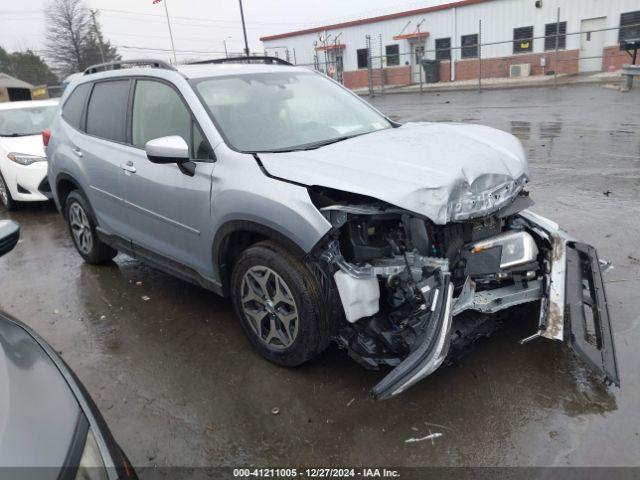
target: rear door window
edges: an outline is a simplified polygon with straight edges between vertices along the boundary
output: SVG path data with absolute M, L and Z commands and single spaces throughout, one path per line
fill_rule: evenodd
M 91 94 L 87 111 L 86 128 L 86 132 L 91 135 L 118 142 L 125 143 L 126 139 L 126 120 L 129 89 L 129 79 L 117 80 L 104 81 L 95 83 L 93 90 Z
M 91 88 L 92 84 L 90 82 L 77 86 L 67 99 L 62 108 L 62 117 L 73 127 L 77 129 L 81 129 L 82 115 L 86 101 L 87 96 Z

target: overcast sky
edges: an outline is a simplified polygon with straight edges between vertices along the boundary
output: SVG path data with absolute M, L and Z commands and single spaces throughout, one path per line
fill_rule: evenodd
M 398 1 L 388 0 L 324 0 L 313 2 L 306 0 L 243 0 L 250 49 L 260 51 L 262 46 L 258 37 L 353 19 L 367 17 L 445 3 L 451 0 Z M 238 0 L 166 0 L 171 18 L 178 59 L 213 56 L 224 52 L 223 41 L 225 37 L 230 52 L 242 52 L 243 45 Z M 98 11 L 104 34 L 118 49 L 125 58 L 148 56 L 169 60 L 170 41 L 162 3 L 154 5 L 151 0 L 84 0 L 87 6 Z M 45 45 L 47 0 L 0 0 L 0 46 L 10 51 L 29 48 L 41 52 Z

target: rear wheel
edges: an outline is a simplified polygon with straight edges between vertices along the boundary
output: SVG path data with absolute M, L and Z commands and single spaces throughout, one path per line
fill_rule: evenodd
M 234 266 L 231 282 L 233 304 L 243 330 L 255 348 L 267 359 L 275 363 L 286 366 L 297 366 L 314 357 L 326 348 L 329 342 L 330 334 L 322 303 L 321 291 L 318 282 L 304 263 L 273 242 L 265 241 L 250 247 L 242 253 Z
M 12 211 L 16 209 L 17 205 L 15 201 L 12 197 L 8 187 L 1 173 L 0 174 L 0 200 L 7 210 Z
M 118 252 L 100 240 L 97 235 L 96 228 L 96 222 L 92 217 L 88 206 L 88 202 L 81 193 L 76 190 L 70 193 L 65 203 L 65 211 L 68 225 L 75 246 L 78 252 L 88 264 L 100 264 L 112 260 Z

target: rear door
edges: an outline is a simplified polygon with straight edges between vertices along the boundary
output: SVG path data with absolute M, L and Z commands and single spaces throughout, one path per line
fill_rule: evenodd
M 136 80 L 132 97 L 130 136 L 132 147 L 128 151 L 126 159 L 127 168 L 123 177 L 124 185 L 124 194 L 128 209 L 129 234 L 137 256 L 145 256 L 152 260 L 154 255 L 162 255 L 166 267 L 172 267 L 166 260 L 178 262 L 177 267 L 186 266 L 191 270 L 201 271 L 209 269 L 212 244 L 205 233 L 210 230 L 211 212 L 211 184 L 214 165 L 212 152 L 183 97 L 172 84 L 161 80 L 141 78 Z M 144 149 L 148 140 L 178 134 L 189 144 L 192 160 L 196 163 L 195 174 L 191 176 L 184 174 L 176 164 L 155 164 L 149 161 Z
M 86 134 L 76 134 L 73 139 L 73 154 L 79 157 L 79 162 L 85 170 L 89 183 L 87 194 L 101 229 L 107 233 L 122 236 L 126 230 L 126 209 L 123 197 L 122 170 L 123 156 L 128 147 L 126 145 L 126 126 L 127 108 L 131 80 L 119 78 L 113 80 L 97 81 L 91 91 L 82 128 Z

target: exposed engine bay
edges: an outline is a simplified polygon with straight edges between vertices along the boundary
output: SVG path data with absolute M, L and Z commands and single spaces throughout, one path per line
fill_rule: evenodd
M 346 194 L 329 189 L 313 188 L 310 192 L 311 198 L 333 228 L 314 254 L 333 279 L 345 314 L 336 334 L 337 342 L 359 363 L 373 370 L 385 365 L 394 368 L 371 392 L 375 398 L 387 398 L 403 391 L 437 369 L 447 357 L 451 340 L 453 317 L 465 311 L 489 315 L 524 303 L 540 301 L 540 330 L 530 338 L 543 337 L 565 340 L 568 336 L 564 329 L 565 292 L 551 289 L 553 263 L 567 259 L 557 257 L 565 251 L 566 239 L 556 236 L 520 213 L 532 204 L 527 193 L 522 190 L 509 205 L 487 216 L 438 225 L 426 218 L 365 196 Z M 614 359 L 613 371 L 601 366 L 608 380 L 618 383 Z M 564 288 L 564 270 L 558 273 L 554 286 Z M 598 339 L 610 336 L 602 326 Z

